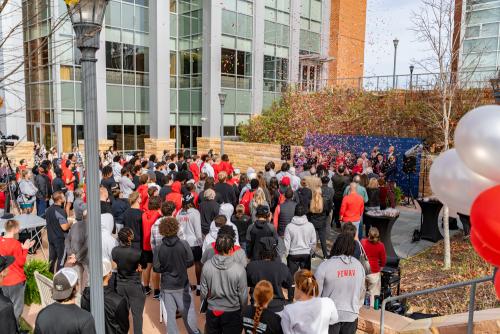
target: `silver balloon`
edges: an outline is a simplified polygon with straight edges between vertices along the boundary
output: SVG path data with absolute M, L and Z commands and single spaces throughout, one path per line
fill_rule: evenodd
M 430 170 L 430 182 L 433 193 L 444 203 L 458 212 L 469 215 L 472 204 L 476 197 L 483 191 L 494 186 L 498 183 L 486 178 L 472 171 L 462 162 L 455 149 L 451 149 L 439 155 L 434 161 Z
M 469 168 L 479 174 L 487 178 L 500 182 L 500 105 L 488 105 L 474 109 L 470 111 L 462 117 L 457 126 L 455 133 L 455 147 L 460 157 Z

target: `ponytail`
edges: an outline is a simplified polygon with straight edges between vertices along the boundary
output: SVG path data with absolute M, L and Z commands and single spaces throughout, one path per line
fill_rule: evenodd
M 272 299 L 274 295 L 272 284 L 268 281 L 262 280 L 256 284 L 253 295 L 255 302 L 254 307 L 255 305 L 255 312 L 253 320 L 253 327 L 252 334 L 257 334 L 257 329 L 260 323 L 261 317 L 264 310 Z
M 319 294 L 319 288 L 316 280 L 314 276 L 311 271 L 305 269 L 301 269 L 295 273 L 294 278 L 296 289 L 298 289 L 308 296 L 313 297 L 317 297 Z

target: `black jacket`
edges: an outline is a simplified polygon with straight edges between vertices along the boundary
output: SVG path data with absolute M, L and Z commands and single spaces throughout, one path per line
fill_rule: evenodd
M 36 197 L 39 199 L 43 199 L 47 200 L 52 194 L 52 188 L 51 183 L 49 178 L 46 174 L 42 173 L 40 173 L 36 175 L 34 180 L 34 184 L 38 190 L 37 194 L 36 192 Z
M 368 197 L 368 201 L 365 206 L 366 207 L 376 207 L 380 206 L 380 190 L 377 188 L 366 188 L 367 193 Z
M 278 312 L 282 310 L 285 304 L 285 298 L 281 289 L 287 289 L 291 287 L 293 283 L 293 279 L 287 266 L 278 259 L 273 260 L 263 260 L 253 261 L 248 264 L 246 268 L 247 276 L 247 282 L 249 287 L 254 287 L 260 280 L 267 280 L 272 284 L 274 292 L 274 297 L 267 308 L 274 312 Z
M 345 188 L 348 186 L 351 181 L 350 177 L 345 175 L 343 175 L 335 174 L 332 178 L 332 182 L 334 190 L 334 199 L 342 199 Z
M 286 226 L 290 223 L 295 214 L 295 210 L 297 203 L 292 199 L 288 199 L 280 205 L 280 210 L 278 218 L 278 234 L 283 237 L 285 230 Z
M 132 241 L 132 247 L 137 249 L 142 250 L 142 233 L 143 235 L 142 226 L 142 213 L 140 209 L 132 208 L 128 208 L 123 215 L 123 221 L 124 227 L 128 227 L 132 229 L 134 233 L 134 238 Z
M 130 205 L 127 199 L 119 198 L 118 198 L 111 204 L 113 219 L 114 217 L 114 223 L 116 224 L 123 225 L 124 215 L 125 211 L 129 208 L 130 208 Z
M 299 203 L 305 208 L 307 212 L 309 212 L 311 200 L 312 200 L 312 192 L 310 188 L 305 187 L 303 188 L 299 188 L 297 191 L 297 192 L 299 199 Z
M 105 325 L 105 334 L 127 334 L 129 330 L 128 309 L 127 300 L 123 297 L 116 293 L 112 287 L 108 286 L 103 288 L 104 294 Z M 81 308 L 90 312 L 90 291 L 89 287 L 86 287 L 83 292 L 81 299 Z
M 234 188 L 230 185 L 224 182 L 225 183 L 217 183 L 214 188 L 215 191 L 217 196 L 216 197 L 217 202 L 221 204 L 224 203 L 228 203 L 234 205 L 232 206 L 236 206 L 237 202 L 236 194 L 235 193 Z
M 165 185 L 166 181 L 166 176 L 161 171 L 157 170 L 155 171 L 156 183 L 156 184 L 162 187 Z
M 220 208 L 220 204 L 213 200 L 209 201 L 205 200 L 199 204 L 199 208 L 201 219 L 201 223 L 202 233 L 204 234 L 208 234 L 210 229 L 210 225 L 213 220 L 219 213 Z
M 307 216 L 309 221 L 310 222 L 311 222 L 316 229 L 319 229 L 327 225 L 326 224 L 326 223 L 328 216 L 329 213 L 326 201 L 326 200 L 323 196 L 323 208 L 322 212 L 318 213 L 313 213 L 309 212 Z
M 248 253 L 247 253 L 252 260 L 256 260 L 260 259 L 260 253 L 263 246 L 260 242 L 261 238 L 268 237 L 274 237 L 277 241 L 279 237 L 272 224 L 267 221 L 258 220 L 248 228 L 247 233 L 248 249 Z
M 163 238 L 162 243 L 154 255 L 153 264 L 153 271 L 161 274 L 161 289 L 170 290 L 181 290 L 189 283 L 187 269 L 193 265 L 194 261 L 193 255 L 189 244 L 185 241 L 181 240 L 176 236 L 172 237 L 167 237 Z

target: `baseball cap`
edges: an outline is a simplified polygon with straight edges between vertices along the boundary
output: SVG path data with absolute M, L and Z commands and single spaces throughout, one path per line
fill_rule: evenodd
M 182 204 L 190 204 L 194 202 L 194 197 L 193 195 L 189 193 L 189 194 L 184 195 L 182 200 Z
M 107 276 L 112 270 L 112 265 L 110 261 L 106 259 L 103 259 L 103 277 Z
M 284 176 L 281 181 L 281 185 L 288 186 L 290 186 L 290 178 L 288 176 Z
M 11 265 L 14 262 L 15 258 L 11 256 L 0 256 L 0 272 L 1 272 Z
M 53 281 L 52 298 L 55 300 L 64 300 L 70 297 L 73 291 L 73 290 L 77 283 L 78 279 L 78 275 L 75 269 L 69 267 L 65 267 L 58 271 L 54 276 Z
M 264 205 L 259 205 L 256 209 L 256 216 L 266 216 L 268 215 L 270 211 L 269 212 L 269 207 Z

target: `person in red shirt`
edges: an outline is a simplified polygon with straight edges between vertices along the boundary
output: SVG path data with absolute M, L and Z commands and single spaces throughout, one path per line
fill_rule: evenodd
M 339 218 L 342 223 L 350 222 L 359 230 L 360 223 L 364 210 L 364 200 L 362 196 L 357 193 L 357 183 L 354 182 L 350 184 L 350 193 L 343 198 L 340 210 Z
M 26 240 L 22 245 L 18 240 L 15 239 L 15 235 L 19 233 L 19 222 L 15 220 L 8 220 L 4 225 L 5 235 L 0 238 L 0 255 L 5 256 L 11 256 L 15 258 L 14 263 L 9 268 L 8 275 L 3 279 L 2 288 L 3 295 L 11 300 L 14 306 L 14 313 L 18 323 L 24 307 L 24 294 L 26 277 L 24 271 L 24 267 L 29 249 L 34 245 L 34 241 L 30 240 Z
M 181 190 L 182 186 L 181 182 L 177 181 L 176 181 L 172 184 L 171 189 L 172 191 L 167 195 L 165 200 L 168 201 L 174 202 L 176 205 L 176 214 L 182 207 L 182 197 Z
M 74 167 L 74 163 L 70 160 L 66 160 L 65 163 L 66 167 L 63 171 L 63 180 L 65 184 L 67 190 L 65 194 L 66 199 L 65 210 L 67 215 L 70 216 L 70 214 L 71 206 L 74 201 L 75 176 L 73 172 Z
M 200 172 L 200 168 L 197 162 L 198 162 L 199 158 L 198 156 L 194 156 L 193 155 L 192 160 L 189 165 L 189 169 L 193 175 L 195 182 L 198 182 L 199 180 Z
M 232 165 L 229 160 L 229 158 L 227 154 L 223 154 L 221 157 L 221 161 L 219 164 L 219 169 L 220 171 L 224 171 L 228 174 L 226 175 L 232 175 L 234 170 Z M 215 174 L 218 175 L 218 174 L 219 173 Z
M 352 174 L 354 175 L 358 174 L 362 174 L 363 172 L 363 160 L 362 158 L 358 158 L 357 163 L 352 169 Z
M 148 199 L 149 197 L 148 192 L 148 188 L 149 178 L 148 174 L 142 174 L 139 178 L 139 186 L 136 191 L 140 194 L 141 199 L 140 208 L 143 212 L 147 210 Z
M 373 306 L 374 304 L 374 296 L 380 295 L 381 289 L 381 275 L 380 271 L 386 264 L 386 252 L 384 244 L 380 241 L 379 230 L 375 227 L 371 227 L 368 233 L 368 237 L 362 240 L 361 244 L 367 256 L 368 260 L 370 264 L 371 274 L 367 275 L 366 278 L 368 287 L 367 287 L 371 297 L 370 305 Z
M 147 263 L 147 267 L 142 271 L 142 276 L 143 284 L 148 295 L 151 291 L 150 282 L 152 265 L 153 261 L 153 254 L 151 244 L 151 229 L 155 222 L 161 217 L 161 213 L 160 209 L 161 205 L 161 200 L 159 196 L 153 196 L 149 198 L 148 204 L 148 208 L 142 215 L 142 231 L 143 235 L 142 242 L 142 250 L 143 262 Z M 157 286 L 152 286 L 156 291 L 160 288 Z M 159 282 L 159 280 L 153 279 L 152 282 Z

